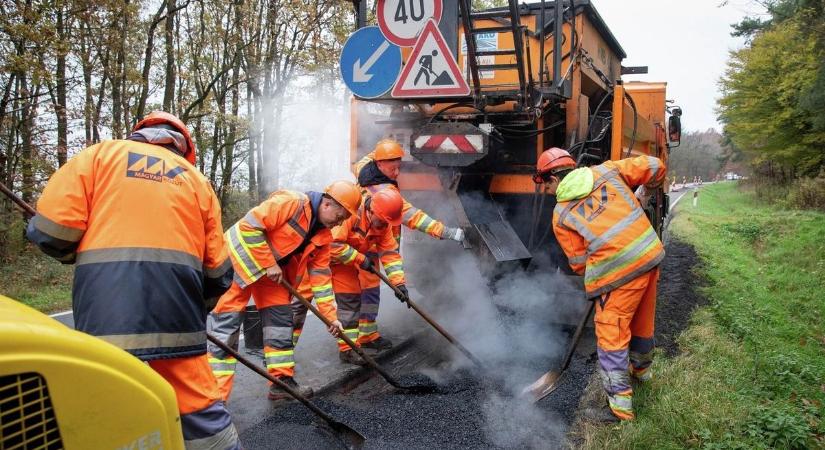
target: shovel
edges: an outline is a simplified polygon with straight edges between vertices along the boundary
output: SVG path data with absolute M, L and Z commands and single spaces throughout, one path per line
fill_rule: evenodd
M 290 387 L 250 361 L 212 335 L 207 332 L 207 338 L 213 343 L 249 368 L 278 386 L 303 404 L 317 415 L 322 418 L 334 433 L 343 443 L 349 449 L 358 449 L 362 448 L 366 438 L 362 435 L 348 426 L 333 419 L 326 413 Z M 26 216 L 30 218 L 36 215 L 36 210 L 17 196 L 0 181 L 0 190 L 22 209 Z
M 381 375 L 389 384 L 398 389 L 409 393 L 420 394 L 433 392 L 437 387 L 435 383 L 431 382 L 426 384 L 414 383 L 404 383 L 400 382 L 394 378 L 381 366 L 371 357 L 368 355 L 347 336 L 342 332 L 339 337 L 346 342 L 364 361 Z M 332 323 L 325 317 L 287 281 L 283 280 L 280 282 L 284 287 L 328 327 L 333 327 Z
M 0 189 L 5 195 L 19 207 L 20 207 L 25 214 L 27 219 L 29 219 L 36 215 L 36 210 L 27 203 L 20 198 L 15 194 L 4 184 L 0 181 Z
M 550 370 L 533 383 L 523 389 L 522 396 L 531 396 L 534 403 L 544 398 L 554 391 L 558 386 L 560 378 L 569 366 L 574 352 L 578 344 L 584 327 L 595 307 L 595 301 L 591 301 L 591 304 L 586 312 L 582 317 L 576 329 L 562 364 L 558 370 Z
M 442 327 L 431 317 L 407 296 L 405 298 L 406 304 L 422 317 L 422 318 L 457 348 L 478 367 L 483 369 L 484 367 L 480 361 L 465 347 Z M 398 295 L 404 295 L 401 291 L 391 283 L 389 279 L 384 274 L 377 270 L 372 270 L 378 277 Z
M 279 387 L 304 405 L 323 420 L 348 449 L 358 449 L 362 448 L 366 438 L 355 430 L 344 424 L 335 420 L 305 397 L 277 378 L 271 375 L 265 370 L 247 359 L 211 334 L 207 332 L 207 338 L 214 344 L 235 358 L 247 367 Z

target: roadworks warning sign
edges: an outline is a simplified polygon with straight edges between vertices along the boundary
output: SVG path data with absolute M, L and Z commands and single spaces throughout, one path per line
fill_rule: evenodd
M 399 98 L 465 96 L 469 95 L 470 91 L 468 84 L 464 79 L 454 56 L 447 46 L 434 20 L 430 19 L 419 36 L 418 40 L 391 93 L 392 97 Z

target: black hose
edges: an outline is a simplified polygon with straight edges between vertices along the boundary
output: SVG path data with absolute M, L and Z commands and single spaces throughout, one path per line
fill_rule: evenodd
M 472 104 L 468 103 L 455 103 L 440 110 L 433 115 L 427 123 L 428 126 L 433 123 L 435 119 L 439 117 L 443 113 L 448 110 L 459 107 L 468 107 L 480 112 L 483 113 L 483 111 L 477 107 Z
M 611 90 L 601 99 L 596 108 L 589 122 L 587 130 L 583 140 L 575 144 L 570 150 L 572 151 L 577 144 L 579 146 L 582 151 L 586 145 L 589 143 L 595 142 L 590 140 L 590 135 L 592 131 L 592 128 L 598 115 L 608 98 L 612 97 L 614 92 L 615 91 Z
M 536 184 L 535 189 L 534 195 L 532 199 L 531 211 L 532 213 L 532 223 L 530 229 L 530 233 L 528 241 L 528 248 L 532 248 L 534 238 L 538 225 L 538 215 L 539 217 L 538 207 L 539 195 L 542 185 Z
M 534 130 L 524 130 L 497 126 L 496 129 L 500 131 L 504 131 L 510 133 L 525 133 L 517 137 L 525 138 L 528 137 L 532 137 L 544 132 L 562 125 L 566 123 L 563 119 L 562 121 L 555 122 L 548 126 L 540 129 Z
M 630 144 L 627 153 L 624 158 L 630 157 L 633 148 L 635 144 L 637 132 L 638 115 L 635 103 L 631 96 L 630 96 L 625 89 L 624 94 L 625 98 L 627 98 L 630 104 L 634 114 L 633 131 Z
M 536 244 L 535 246 L 530 249 L 531 252 L 540 247 L 544 244 L 553 229 L 552 223 L 551 222 L 551 226 L 547 227 L 547 228 L 544 234 L 541 238 Z M 543 193 L 542 204 L 542 210 L 545 201 L 548 195 L 547 193 Z

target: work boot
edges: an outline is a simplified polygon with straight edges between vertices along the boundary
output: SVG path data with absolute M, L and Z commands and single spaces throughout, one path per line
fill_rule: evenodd
M 596 424 L 615 424 L 620 422 L 619 418 L 613 414 L 612 410 L 607 405 L 602 407 L 590 407 L 583 410 L 582 417 L 588 422 Z
M 389 350 L 393 345 L 391 341 L 381 336 L 378 337 L 378 338 L 369 342 L 361 344 L 361 347 L 378 351 Z
M 652 374 L 650 369 L 640 372 L 634 371 L 636 370 L 631 370 L 631 376 L 636 380 L 643 383 L 648 382 L 652 379 Z
M 363 358 L 355 352 L 351 350 L 339 352 L 339 358 L 342 362 L 350 364 L 362 366 L 366 364 Z
M 282 377 L 278 379 L 283 382 L 299 394 L 307 398 L 312 397 L 314 392 L 312 388 L 307 386 L 299 386 L 293 377 Z M 273 384 L 270 387 L 268 394 L 268 398 L 273 401 L 282 400 L 293 400 L 294 398 L 290 394 L 285 391 L 280 389 L 277 385 Z

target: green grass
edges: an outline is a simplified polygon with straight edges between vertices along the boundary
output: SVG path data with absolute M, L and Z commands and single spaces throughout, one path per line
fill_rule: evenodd
M 693 245 L 704 263 L 699 273 L 708 281 L 702 289 L 710 304 L 694 312 L 690 327 L 678 338 L 682 354 L 669 360 L 660 356 L 654 363 L 654 381 L 636 391 L 637 421 L 610 427 L 585 426 L 582 434 L 586 448 L 693 448 L 708 449 L 825 448 L 825 213 L 779 209 L 763 203 L 751 193 L 740 191 L 733 182 L 704 187 L 699 196 L 699 207 L 693 208 L 689 199 L 680 202 L 670 228 L 674 236 Z
M 45 255 L 33 245 L 24 241 L 22 237 L 22 222 L 13 224 L 12 229 L 3 235 L 11 238 L 4 242 L 3 254 L 0 258 L 0 294 L 10 297 L 45 313 L 50 313 L 71 309 L 71 289 L 73 266 L 64 265 Z

